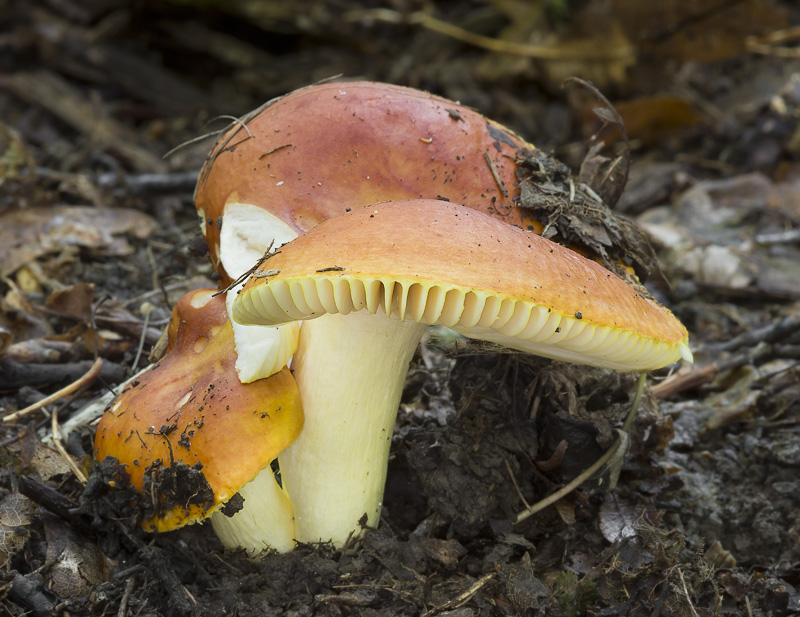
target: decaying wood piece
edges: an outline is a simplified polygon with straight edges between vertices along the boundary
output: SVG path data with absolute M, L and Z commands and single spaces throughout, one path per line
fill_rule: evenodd
M 25 386 L 37 388 L 52 384 L 61 383 L 78 379 L 90 369 L 93 361 L 85 361 L 61 364 L 19 364 L 10 360 L 2 359 L 0 363 L 0 389 L 9 390 L 15 390 Z M 100 377 L 109 383 L 118 383 L 124 379 L 127 371 L 126 367 L 109 362 L 104 362 L 103 368 L 100 373 Z

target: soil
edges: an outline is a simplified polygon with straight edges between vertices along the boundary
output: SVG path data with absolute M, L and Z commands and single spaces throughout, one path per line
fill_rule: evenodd
M 541 3 L 418 2 L 360 5 L 349 0 L 280 2 L 0 0 L 0 414 L 0 617 L 29 615 L 210 616 L 328 615 L 769 616 L 800 615 L 800 55 L 795 45 L 800 14 L 791 1 L 673 2 L 667 9 L 629 1 Z M 504 124 L 571 169 L 577 182 L 638 223 L 654 247 L 637 249 L 638 272 L 649 269 L 648 289 L 687 325 L 696 362 L 653 373 L 628 437 L 628 449 L 577 490 L 529 517 L 526 508 L 562 487 L 612 447 L 635 395 L 636 376 L 542 360 L 430 333 L 413 361 L 396 426 L 381 524 L 345 551 L 311 545 L 256 561 L 223 549 L 209 525 L 193 525 L 171 533 L 146 535 L 131 487 L 109 485 L 118 469 L 92 461 L 93 420 L 125 379 L 145 366 L 176 301 L 191 289 L 216 286 L 193 206 L 193 184 L 214 140 L 194 140 L 276 96 L 339 75 L 418 87 L 461 102 Z M 561 210 L 551 213 L 561 232 L 593 233 L 595 220 Z M 11 416 L 97 369 L 85 384 L 22 416 Z M 631 163 L 626 183 L 609 177 L 609 166 Z M 591 80 L 597 89 L 574 83 L 560 87 L 572 75 Z

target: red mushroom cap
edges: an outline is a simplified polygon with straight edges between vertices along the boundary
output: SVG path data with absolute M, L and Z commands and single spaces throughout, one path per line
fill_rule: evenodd
M 232 204 L 248 204 L 267 211 L 298 234 L 349 208 L 383 201 L 422 198 L 448 200 L 481 210 L 514 225 L 541 230 L 541 225 L 514 204 L 519 192 L 516 180 L 517 162 L 535 148 L 504 127 L 455 102 L 411 88 L 370 82 L 347 82 L 316 85 L 297 90 L 252 113 L 218 141 L 199 177 L 195 198 L 215 268 L 228 280 L 242 273 L 227 272 L 220 260 L 220 230 Z

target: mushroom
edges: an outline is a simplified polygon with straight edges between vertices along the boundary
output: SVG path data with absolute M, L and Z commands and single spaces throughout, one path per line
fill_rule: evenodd
M 169 531 L 210 517 L 213 527 L 227 548 L 243 548 L 253 555 L 268 547 L 282 552 L 294 549 L 294 524 L 291 503 L 276 480 L 269 463 L 300 434 L 304 419 L 297 386 L 288 368 L 250 384 L 241 384 L 235 371 L 232 329 L 223 297 L 213 290 L 198 290 L 185 295 L 176 305 L 168 327 L 169 353 L 127 385 L 100 420 L 95 439 L 96 460 L 116 457 L 145 502 L 143 528 L 149 531 Z M 237 494 L 244 499 L 248 515 L 231 517 L 230 506 L 223 508 Z M 291 355 L 295 346 L 288 343 Z
M 305 319 L 293 365 L 305 412 L 304 432 L 279 457 L 282 479 L 294 507 L 298 542 L 328 541 L 342 547 L 365 526 L 375 526 L 379 520 L 391 435 L 409 362 L 427 325 L 442 324 L 465 335 L 545 357 L 626 371 L 644 371 L 664 367 L 682 358 L 691 362 L 687 331 L 668 310 L 610 271 L 566 248 L 477 211 L 441 201 L 409 200 L 358 208 L 323 223 L 283 247 L 254 272 L 233 304 L 232 318 L 241 324 L 271 326 L 289 321 Z
M 545 156 L 509 129 L 456 102 L 411 88 L 372 82 L 330 82 L 306 87 L 271 101 L 237 121 L 217 141 L 200 173 L 194 198 L 213 265 L 226 285 L 240 277 L 271 248 L 275 249 L 345 209 L 383 201 L 423 198 L 442 199 L 477 209 L 511 224 L 540 233 L 543 229 L 528 207 L 548 203 L 557 211 L 557 186 L 547 178 L 553 171 L 539 160 Z M 239 354 L 236 367 L 241 380 L 247 382 L 267 376 L 279 367 L 268 361 L 276 334 L 265 328 L 255 329 L 234 323 L 235 346 Z M 620 252 L 626 253 L 626 242 L 603 231 L 599 251 L 583 245 L 580 237 L 565 238 L 557 233 L 554 240 L 562 241 L 619 272 L 633 272 L 622 264 Z M 582 213 L 595 212 L 612 227 L 626 228 L 604 204 L 594 203 Z M 576 191 L 564 183 L 562 195 Z M 638 252 L 631 250 L 625 255 L 627 263 Z M 547 185 L 541 193 L 530 188 L 543 184 Z M 525 195 L 539 195 L 531 205 Z M 573 228 L 594 229 L 588 224 Z
M 266 104 L 238 122 L 218 140 L 200 174 L 194 198 L 212 263 L 226 285 L 237 279 L 271 248 L 275 249 L 324 220 L 344 212 L 345 208 L 385 201 L 424 197 L 445 199 L 489 212 L 507 222 L 540 231 L 543 227 L 518 206 L 517 163 L 532 147 L 506 128 L 457 103 L 411 88 L 371 82 L 336 82 L 305 87 Z M 240 355 L 236 367 L 242 381 L 254 381 L 280 368 L 268 361 L 275 332 L 234 324 L 235 346 Z M 268 363 L 265 367 L 255 360 L 260 358 Z M 229 293 L 232 302 L 236 287 Z

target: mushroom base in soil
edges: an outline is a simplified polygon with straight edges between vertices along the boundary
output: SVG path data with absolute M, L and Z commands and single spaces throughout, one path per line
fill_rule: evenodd
M 288 244 L 255 271 L 233 304 L 232 319 L 244 324 L 269 326 L 305 319 L 293 365 L 306 417 L 302 435 L 278 457 L 283 481 L 294 508 L 298 541 L 331 541 L 339 547 L 361 532 L 365 515 L 367 526 L 378 524 L 392 430 L 410 358 L 427 325 L 441 324 L 469 336 L 547 357 L 619 370 L 642 371 L 664 367 L 682 358 L 691 361 L 687 331 L 669 311 L 605 268 L 559 245 L 475 211 L 442 201 L 408 200 L 360 208 L 324 222 Z
M 234 513 L 220 507 L 211 514 L 210 519 L 214 531 L 224 546 L 229 549 L 242 549 L 252 556 L 256 556 L 266 550 L 272 550 L 282 553 L 294 550 L 296 534 L 293 509 L 287 493 L 277 482 L 271 466 L 267 466 L 253 479 L 238 490 L 238 494 L 242 499 L 241 508 Z

